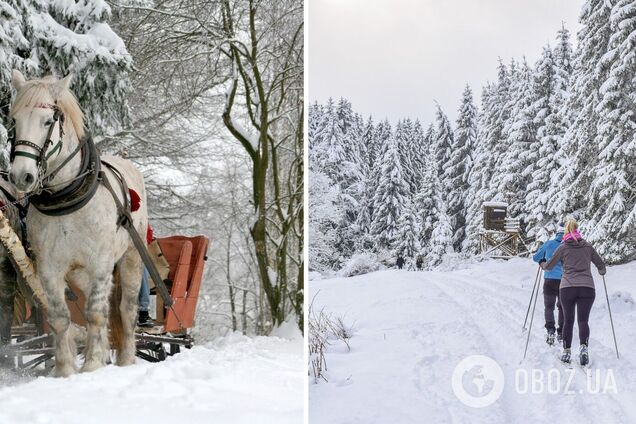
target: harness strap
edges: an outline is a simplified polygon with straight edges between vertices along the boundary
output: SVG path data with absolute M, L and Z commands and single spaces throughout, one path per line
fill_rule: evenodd
M 35 160 L 39 168 L 42 168 L 40 172 L 46 172 L 47 162 L 54 153 L 61 151 L 63 141 L 64 129 L 63 131 L 64 116 L 56 105 L 41 105 L 39 104 L 34 107 L 49 108 L 54 109 L 53 121 L 49 126 L 44 145 L 40 147 L 36 144 L 27 140 L 18 140 L 11 143 L 11 162 L 17 156 L 23 156 Z M 55 124 L 59 122 L 59 138 L 58 142 L 52 151 L 47 153 L 49 146 L 53 144 L 51 138 Z M 33 149 L 37 152 L 37 155 L 29 152 L 16 151 L 16 146 L 24 145 Z
M 120 216 L 117 223 L 127 230 L 141 258 L 157 288 L 166 306 L 172 310 L 176 317 L 180 327 L 184 328 L 173 306 L 174 302 L 167 288 L 165 283 L 161 278 L 157 269 L 148 252 L 145 242 L 133 226 L 133 220 L 128 205 L 124 206 L 117 196 L 115 190 L 110 183 L 104 171 L 100 171 L 100 181 L 110 193 L 114 200 L 118 212 Z M 119 171 L 112 172 L 118 180 L 124 194 L 124 199 L 128 200 L 126 194 L 128 191 L 127 186 Z M 106 162 L 102 162 L 109 170 L 115 170 L 114 167 Z

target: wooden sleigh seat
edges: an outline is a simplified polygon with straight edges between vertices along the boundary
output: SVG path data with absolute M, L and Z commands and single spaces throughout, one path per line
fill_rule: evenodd
M 170 268 L 168 279 L 171 283 L 170 292 L 174 302 L 172 309 L 164 307 L 161 297 L 157 296 L 157 323 L 163 325 L 163 332 L 176 334 L 183 333 L 194 326 L 196 309 L 200 288 L 209 240 L 204 236 L 187 237 L 183 236 L 173 236 L 157 239 L 164 255 L 169 264 Z

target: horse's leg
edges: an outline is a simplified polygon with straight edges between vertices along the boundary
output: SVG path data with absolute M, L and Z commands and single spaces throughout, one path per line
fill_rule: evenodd
M 109 306 L 109 299 L 112 289 L 112 272 L 103 272 L 102 274 L 94 277 L 90 293 L 87 300 L 86 310 L 87 330 L 87 345 L 85 353 L 85 362 L 80 372 L 89 372 L 104 366 L 108 357 L 109 351 L 109 343 L 107 329 Z
M 123 342 L 120 350 L 117 354 L 117 365 L 124 366 L 134 364 L 136 348 L 135 344 L 134 333 L 137 317 L 139 293 L 143 271 L 143 266 L 139 254 L 134 247 L 130 247 L 118 263 L 117 270 L 121 287 L 122 298 L 119 306 L 121 317 L 123 337 Z
M 75 372 L 75 358 L 77 353 L 75 344 L 70 332 L 71 319 L 69 310 L 65 300 L 65 284 L 63 274 L 55 273 L 49 273 L 41 269 L 40 277 L 44 287 L 48 304 L 47 315 L 49 324 L 55 335 L 55 376 L 60 377 L 67 377 Z

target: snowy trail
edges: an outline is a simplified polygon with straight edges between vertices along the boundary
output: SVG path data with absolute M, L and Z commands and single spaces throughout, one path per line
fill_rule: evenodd
M 596 274 L 597 296 L 592 312 L 590 351 L 592 363 L 592 390 L 588 389 L 588 375 L 577 366 L 572 371 L 559 364 L 560 348 L 547 346 L 544 341 L 542 294 L 540 290 L 526 362 L 521 363 L 527 334 L 522 327 L 536 272 L 536 265 L 525 259 L 507 261 L 492 261 L 468 265 L 464 269 L 446 272 L 382 271 L 354 278 L 311 281 L 312 297 L 317 293 L 313 306 L 337 315 L 344 315 L 346 322 L 355 324 L 350 353 L 335 343 L 327 355 L 328 382 L 310 383 L 310 419 L 312 423 L 371 423 L 394 422 L 493 423 L 506 422 L 529 423 L 548 422 L 557 419 L 561 422 L 604 422 L 623 423 L 636 422 L 636 407 L 632 404 L 636 389 L 636 359 L 632 353 L 636 348 L 636 306 L 632 298 L 636 288 L 631 280 L 636 273 L 636 263 L 609 268 L 608 287 L 622 357 L 616 360 L 602 281 Z M 501 397 L 492 405 L 479 409 L 469 407 L 460 402 L 452 390 L 451 377 L 458 363 L 469 355 L 485 355 L 495 360 L 504 371 L 505 385 Z M 544 383 L 544 388 L 536 393 L 518 388 L 514 377 L 525 371 L 544 373 L 527 382 Z M 612 373 L 616 383 L 616 391 L 595 393 L 597 371 L 601 390 L 605 388 L 606 378 Z M 578 352 L 578 330 L 575 324 L 573 351 Z
M 0 389 L 0 423 L 35 423 L 44 424 L 184 422 L 189 424 L 208 423 L 301 423 L 303 418 L 304 377 L 303 342 L 301 337 L 291 340 L 274 337 L 249 338 L 236 334 L 202 346 L 196 346 L 161 363 L 153 364 L 142 361 L 131 367 L 109 366 L 92 373 L 75 375 L 65 379 L 39 377 L 23 383 L 7 380 L 8 375 L 0 376 L 4 383 L 13 384 Z

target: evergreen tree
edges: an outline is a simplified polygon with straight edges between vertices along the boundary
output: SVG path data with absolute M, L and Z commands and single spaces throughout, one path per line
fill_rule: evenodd
M 414 192 L 411 193 L 413 197 L 419 192 L 422 182 L 425 166 L 426 157 L 430 147 L 430 139 L 427 139 L 422 126 L 419 120 L 416 120 L 413 126 L 413 131 L 412 142 L 410 146 L 410 152 L 409 154 L 411 158 L 412 171 L 414 182 Z
M 596 107 L 601 101 L 600 88 L 607 78 L 609 63 L 607 59 L 609 39 L 612 32 L 610 26 L 610 4 L 604 0 L 587 0 L 584 5 L 581 20 L 582 27 L 578 34 L 578 47 L 575 55 L 568 100 L 565 109 L 570 111 L 570 124 L 555 159 L 560 166 L 554 176 L 555 190 L 550 196 L 549 210 L 556 216 L 562 219 L 571 214 L 581 212 L 587 207 L 587 199 L 593 175 L 590 168 L 598 156 L 598 145 L 591 141 L 597 139 L 597 130 L 600 117 Z
M 322 120 L 316 133 L 316 138 L 315 155 L 318 168 L 333 181 L 339 184 L 344 179 L 342 165 L 346 160 L 346 153 L 344 147 L 344 134 L 336 112 L 336 107 L 332 99 L 330 98 L 324 108 Z
M 552 51 L 549 47 L 546 47 L 536 66 L 533 87 L 533 104 L 534 124 L 537 130 L 537 141 L 531 145 L 531 151 L 536 154 L 529 159 L 536 164 L 527 188 L 526 199 L 527 231 L 528 235 L 542 241 L 547 240 L 556 228 L 556 219 L 548 210 L 549 191 L 553 182 L 551 177 L 557 166 L 554 156 L 559 146 L 558 110 L 555 109 L 556 85 L 556 68 Z
M 433 229 L 437 219 L 437 215 L 436 210 L 437 204 L 436 200 L 439 196 L 440 187 L 439 186 L 439 181 L 437 177 L 437 166 L 431 152 L 425 153 L 424 166 L 420 188 L 414 200 L 414 208 L 417 220 L 417 224 L 419 231 L 419 243 L 423 248 L 428 246 L 431 238 Z
M 489 186 L 492 176 L 492 169 L 494 161 L 493 154 L 493 149 L 490 144 L 494 138 L 489 135 L 490 127 L 489 123 L 496 114 L 496 88 L 492 83 L 482 89 L 481 110 L 478 116 L 478 131 L 473 154 L 473 161 L 469 176 L 469 188 L 467 193 L 466 202 L 468 206 L 466 217 L 466 235 L 461 249 L 473 253 L 477 252 L 478 246 L 478 234 L 482 224 L 482 203 L 488 199 Z
M 19 69 L 29 78 L 41 77 L 50 74 L 61 77 L 74 73 L 71 88 L 76 95 L 85 113 L 87 125 L 94 135 L 117 131 L 128 123 L 127 95 L 130 89 L 127 72 L 131 69 L 132 60 L 121 38 L 114 33 L 107 22 L 112 14 L 110 8 L 104 0 L 81 0 L 68 4 L 64 2 L 45 2 L 34 0 L 18 1 L 0 1 L 2 36 L 0 44 L 0 79 L 3 83 L 0 92 L 3 107 L 0 113 L 0 133 L 5 133 L 8 126 L 8 106 L 11 102 L 11 69 Z
M 466 85 L 462 98 L 455 133 L 451 146 L 451 154 L 444 173 L 444 178 L 447 182 L 448 192 L 448 212 L 453 228 L 453 245 L 456 250 L 460 249 L 465 236 L 466 204 L 466 199 L 468 188 L 468 178 L 472 164 L 471 153 L 474 147 L 477 133 L 477 111 L 473 101 L 472 89 Z
M 359 206 L 359 212 L 355 223 L 358 232 L 358 236 L 355 241 L 356 246 L 355 251 L 365 251 L 371 249 L 373 246 L 370 236 L 372 209 L 372 201 L 375 187 L 373 184 L 374 179 L 373 164 L 370 158 L 375 137 L 375 129 L 371 115 L 364 125 L 361 138 L 361 151 L 364 152 L 360 165 L 361 181 L 361 190 L 362 194 Z
M 399 232 L 396 253 L 403 256 L 406 259 L 415 257 L 420 252 L 419 235 L 420 231 L 418 225 L 418 223 L 411 205 L 408 200 L 399 222 Z
M 634 35 L 636 31 L 636 0 L 618 0 L 612 10 L 610 20 L 613 34 L 610 38 L 608 56 L 609 74 L 607 79 L 600 89 L 601 101 L 597 107 L 600 115 L 599 130 L 595 141 L 599 147 L 599 157 L 592 169 L 595 178 L 592 182 L 588 207 L 590 219 L 587 228 L 589 240 L 593 242 L 601 255 L 608 260 L 614 262 L 633 255 L 635 251 L 634 243 L 636 216 L 633 188 L 636 172 L 636 164 L 633 158 L 636 156 L 636 100 L 633 95 L 636 90 L 636 63 L 634 59 Z
M 512 100 L 510 117 L 504 126 L 503 133 L 507 140 L 507 144 L 510 146 L 504 154 L 504 159 L 501 164 L 500 172 L 495 182 L 498 192 L 502 194 L 509 204 L 508 213 L 513 217 L 519 218 L 522 223 L 526 221 L 525 210 L 525 200 L 526 192 L 535 164 L 535 158 L 532 154 L 532 147 L 537 146 L 536 129 L 533 119 L 533 104 L 532 81 L 533 72 L 525 60 L 520 68 L 514 86 L 514 94 Z
M 373 200 L 374 208 L 373 220 L 371 230 L 376 240 L 376 245 L 379 250 L 391 250 L 395 248 L 399 232 L 399 221 L 403 213 L 408 194 L 406 185 L 403 179 L 399 153 L 396 142 L 394 138 L 390 138 L 384 155 L 380 172 L 379 183 L 375 192 Z
M 438 103 L 436 114 L 436 122 L 435 135 L 432 142 L 432 150 L 438 167 L 437 171 L 439 178 L 443 178 L 446 166 L 447 166 L 451 156 L 451 150 L 454 143 L 453 131 L 449 120 Z
M 437 215 L 437 221 L 435 226 L 433 229 L 428 246 L 426 257 L 427 264 L 430 266 L 438 265 L 442 260 L 444 256 L 453 252 L 453 236 L 452 225 L 449 217 L 446 212 L 443 202 L 441 202 Z

